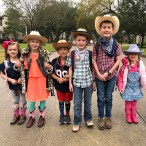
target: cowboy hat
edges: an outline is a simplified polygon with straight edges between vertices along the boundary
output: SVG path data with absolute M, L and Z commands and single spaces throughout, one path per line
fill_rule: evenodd
M 112 35 L 116 34 L 119 28 L 119 21 L 118 17 L 114 16 L 106 15 L 102 16 L 97 16 L 95 20 L 95 28 L 98 34 L 101 35 L 100 30 L 100 26 L 101 22 L 105 21 L 109 21 L 113 23 L 114 27 L 113 34 Z
M 76 31 L 72 31 L 71 34 L 74 38 L 78 35 L 82 35 L 87 37 L 89 41 L 92 39 L 92 35 L 91 32 L 87 32 L 86 29 L 80 28 Z
M 72 45 L 72 42 L 68 42 L 65 40 L 60 40 L 56 43 L 52 44 L 53 47 L 57 50 L 59 48 L 67 48 L 71 49 Z
M 141 55 L 142 55 L 143 51 L 140 51 L 137 45 L 138 44 L 131 44 L 127 51 L 123 51 L 124 54 L 126 55 L 134 53 Z
M 22 38 L 23 40 L 27 42 L 31 39 L 35 39 L 40 41 L 43 43 L 41 44 L 46 44 L 48 41 L 48 39 L 40 35 L 41 34 L 37 31 L 31 31 L 29 35 L 24 35 Z

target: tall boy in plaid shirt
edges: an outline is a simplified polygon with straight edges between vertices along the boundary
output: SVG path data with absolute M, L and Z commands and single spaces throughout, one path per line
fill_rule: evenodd
M 91 38 L 92 37 L 90 33 L 89 33 L 84 29 L 79 29 L 76 31 L 72 31 L 71 35 L 74 37 L 76 45 L 75 53 L 74 58 L 74 66 L 73 68 L 71 54 L 69 56 L 67 60 L 66 65 L 69 66 L 69 87 L 71 92 L 74 92 L 74 119 L 73 132 L 77 132 L 79 129 L 81 124 L 82 118 L 82 100 L 84 97 L 84 119 L 88 127 L 92 127 L 93 125 L 91 109 L 91 98 L 93 90 L 93 84 L 92 73 L 90 65 L 89 57 L 89 52 L 87 49 L 87 45 Z M 95 87 L 95 82 L 94 84 L 94 89 Z M 83 98 L 83 94 L 84 92 L 84 96 Z
M 105 15 L 102 17 L 96 17 L 95 22 L 95 27 L 97 32 L 100 36 L 100 37 L 95 46 L 93 50 L 94 60 L 94 64 L 96 81 L 98 102 L 98 127 L 100 130 L 107 129 L 111 129 L 112 127 L 112 123 L 111 118 L 112 114 L 112 92 L 113 94 L 116 78 L 117 69 L 120 63 L 121 59 L 120 55 L 122 54 L 122 50 L 119 47 L 117 43 L 113 38 L 112 35 L 116 34 L 119 28 L 119 19 L 115 16 Z

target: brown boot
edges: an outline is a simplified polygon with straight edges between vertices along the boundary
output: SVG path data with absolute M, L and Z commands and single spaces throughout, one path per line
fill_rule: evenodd
M 29 119 L 27 123 L 26 127 L 29 128 L 33 126 L 35 121 L 35 115 L 34 114 L 35 110 L 31 112 L 30 111 L 29 118 Z
M 39 106 L 39 112 L 40 116 L 38 122 L 38 127 L 41 127 L 45 125 L 45 109 L 46 107 L 41 111 Z
M 112 122 L 111 118 L 106 118 L 105 123 L 105 128 L 107 129 L 111 129 L 112 127 Z
M 105 125 L 104 118 L 99 118 L 98 121 L 97 125 L 100 130 L 104 130 L 105 129 Z
M 13 108 L 14 114 L 13 120 L 9 123 L 12 125 L 16 124 L 19 120 L 20 119 L 19 112 L 19 106 L 18 105 L 14 105 L 14 110 Z
M 38 125 L 38 127 L 41 127 L 45 125 L 45 117 L 44 119 L 41 115 L 39 118 Z
M 20 118 L 19 114 L 18 116 L 14 115 L 13 120 L 9 123 L 12 125 L 16 124 L 19 120 Z
M 26 109 L 28 108 L 24 107 L 25 108 L 21 108 L 21 111 L 20 116 L 21 114 L 20 119 L 17 124 L 19 125 L 23 125 L 21 124 L 25 123 L 26 119 Z

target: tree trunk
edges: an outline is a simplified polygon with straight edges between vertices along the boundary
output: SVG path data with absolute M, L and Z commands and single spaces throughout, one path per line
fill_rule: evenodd
M 143 48 L 144 44 L 144 34 L 141 35 L 142 39 L 141 44 L 141 48 Z

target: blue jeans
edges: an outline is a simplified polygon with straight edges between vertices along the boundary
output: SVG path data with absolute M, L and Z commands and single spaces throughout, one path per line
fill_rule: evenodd
M 87 121 L 91 120 L 92 119 L 91 108 L 91 100 L 93 89 L 91 84 L 89 87 L 83 88 L 74 86 L 74 124 L 76 125 L 80 125 L 82 121 L 82 99 L 84 98 L 84 120 Z M 83 95 L 84 92 L 84 96 Z
M 112 92 L 113 94 L 116 79 L 115 75 L 114 77 L 106 81 L 102 81 L 96 78 L 97 93 L 98 111 L 98 117 L 101 118 L 106 117 L 110 118 L 112 115 L 111 116 L 112 106 Z M 105 111 L 105 116 L 104 113 L 104 109 Z

